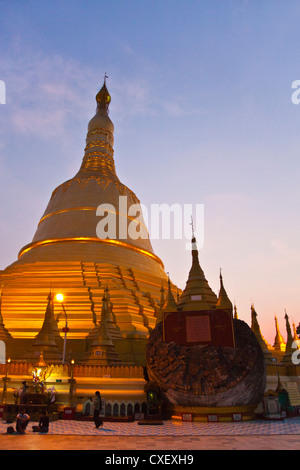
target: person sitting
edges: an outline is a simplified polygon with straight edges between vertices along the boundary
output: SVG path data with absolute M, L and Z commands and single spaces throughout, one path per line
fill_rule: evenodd
M 22 408 L 20 412 L 17 416 L 16 419 L 16 431 L 21 434 L 25 434 L 25 431 L 27 426 L 30 419 L 30 417 L 26 412 L 25 408 Z
M 43 410 L 39 421 L 39 425 L 37 426 L 33 426 L 33 432 L 47 433 L 49 429 L 49 418 L 48 414 L 46 410 Z

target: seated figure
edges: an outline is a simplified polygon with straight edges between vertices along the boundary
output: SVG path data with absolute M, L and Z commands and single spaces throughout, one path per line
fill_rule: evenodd
M 49 417 L 47 411 L 43 410 L 39 421 L 39 425 L 37 426 L 33 426 L 33 432 L 47 433 L 49 429 Z
M 17 416 L 16 419 L 16 431 L 21 434 L 25 434 L 25 431 L 27 426 L 30 419 L 30 417 L 26 412 L 25 408 L 22 408 L 20 412 Z

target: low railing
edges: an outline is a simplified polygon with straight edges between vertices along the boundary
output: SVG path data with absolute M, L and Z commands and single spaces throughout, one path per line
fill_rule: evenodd
M 142 366 L 108 366 L 86 365 L 75 364 L 73 367 L 73 377 L 93 377 L 116 378 L 144 378 L 144 371 Z M 4 376 L 8 373 L 9 376 L 22 376 L 31 375 L 30 371 L 34 367 L 27 363 L 18 363 L 12 362 L 9 364 L 0 364 L 0 375 Z M 52 370 L 51 375 L 69 376 L 71 365 L 54 365 Z
M 92 365 L 94 366 L 84 365 L 74 365 L 74 377 L 78 377 L 82 376 L 116 378 L 144 378 L 144 372 L 143 367 L 133 366 L 98 366 Z

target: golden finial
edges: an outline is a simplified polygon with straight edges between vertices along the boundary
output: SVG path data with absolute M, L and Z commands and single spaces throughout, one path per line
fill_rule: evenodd
M 98 108 L 103 108 L 107 110 L 108 110 L 109 105 L 111 100 L 111 97 L 107 89 L 106 84 L 106 78 L 108 78 L 108 77 L 105 72 L 104 78 L 104 82 L 103 85 L 101 89 L 96 96 L 96 100 L 98 104 Z
M 234 301 L 234 318 L 237 319 L 238 319 L 238 315 L 237 308 L 235 300 Z
M 276 314 L 275 315 L 275 328 L 276 334 L 273 346 L 275 349 L 276 350 L 285 351 L 286 345 L 284 340 L 280 332 L 278 321 Z

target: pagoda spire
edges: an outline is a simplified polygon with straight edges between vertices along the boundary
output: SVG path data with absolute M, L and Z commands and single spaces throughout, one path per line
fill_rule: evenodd
M 282 362 L 291 362 L 291 357 L 294 351 L 294 350 L 292 347 L 294 340 L 292 333 L 288 315 L 287 314 L 286 310 L 285 309 L 285 313 L 286 327 L 287 335 L 286 348 L 285 353 L 283 357 Z
M 111 98 L 106 85 L 106 74 L 105 74 L 103 86 L 97 94 L 96 99 L 97 106 L 96 113 L 93 118 L 89 121 L 86 142 L 85 153 L 80 170 L 75 177 L 83 177 L 94 176 L 100 172 L 104 178 L 109 178 L 119 182 L 115 169 L 113 143 L 114 145 L 114 126 L 108 115 Z
M 156 325 L 162 321 L 163 321 L 163 313 L 166 312 L 176 312 L 177 310 L 177 305 L 171 289 L 171 283 L 170 278 L 168 273 L 168 291 L 166 299 L 163 306 L 160 309 L 159 314 L 157 318 Z
M 12 336 L 7 329 L 4 324 L 2 313 L 2 304 L 3 290 L 3 286 L 1 286 L 0 293 L 0 340 L 4 341 L 5 342 L 10 340 L 14 338 Z
M 54 360 L 56 361 L 61 359 L 61 355 L 56 339 L 56 335 L 53 328 L 53 320 L 54 316 L 53 309 L 53 295 L 51 291 L 50 292 L 47 299 L 47 305 L 43 324 L 32 345 L 33 348 L 36 352 L 41 353 L 49 360 Z
M 275 324 L 276 334 L 273 346 L 275 350 L 284 352 L 286 348 L 286 345 L 284 340 L 280 332 L 277 318 L 275 315 Z
M 120 364 L 121 362 L 110 335 L 108 327 L 108 320 L 110 307 L 109 302 L 109 298 L 107 294 L 107 290 L 105 290 L 102 300 L 102 307 L 101 318 L 100 322 L 93 335 L 93 339 L 91 344 L 90 349 L 87 353 L 85 363 L 99 365 L 105 365 Z
M 232 312 L 233 307 L 231 302 L 224 287 L 223 283 L 223 279 L 221 269 L 220 270 L 220 288 L 219 295 L 216 306 L 217 309 L 226 309 L 231 311 Z
M 181 295 L 177 306 L 182 310 L 208 310 L 216 307 L 217 297 L 210 287 L 206 279 L 199 262 L 199 257 L 196 239 L 193 231 L 191 240 L 192 250 L 192 265 L 189 274 L 185 289 L 184 290 Z
M 106 304 L 106 320 L 108 332 L 112 340 L 117 339 L 121 339 L 123 338 L 118 327 L 117 327 L 113 314 L 113 305 L 110 298 L 110 292 L 107 283 L 104 291 Z
M 272 360 L 272 356 L 270 351 L 269 348 L 270 347 L 264 338 L 261 333 L 260 327 L 257 318 L 257 314 L 253 303 L 251 306 L 251 328 L 257 339 L 261 347 L 265 357 L 265 360 Z
M 234 301 L 234 317 L 235 319 L 239 319 L 238 316 L 237 306 L 236 305 Z
M 170 277 L 168 274 L 168 292 L 165 305 L 164 306 L 164 311 L 168 312 L 172 312 L 177 311 L 177 305 L 171 289 L 171 284 Z
M 164 296 L 165 290 L 163 285 L 163 281 L 162 284 L 162 286 L 160 290 L 161 293 L 159 307 L 156 321 L 156 325 L 163 321 L 163 315 L 165 300 L 165 294 Z
M 162 281 L 162 286 L 160 290 L 161 294 L 160 301 L 160 308 L 162 308 L 164 306 L 165 300 L 164 294 L 165 290 L 163 284 L 163 283 Z

